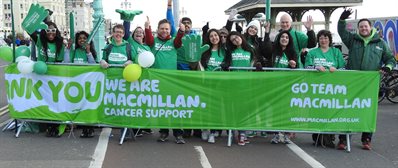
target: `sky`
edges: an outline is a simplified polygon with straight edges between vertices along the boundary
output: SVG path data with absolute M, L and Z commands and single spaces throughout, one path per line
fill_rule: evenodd
M 194 28 L 200 28 L 208 22 L 210 22 L 209 24 L 210 28 L 220 28 L 225 25 L 228 15 L 225 15 L 224 11 L 241 0 L 179 0 L 180 6 L 180 11 L 184 11 L 180 17 L 185 16 L 192 18 Z M 143 14 L 136 16 L 132 24 L 133 28 L 138 25 L 143 26 L 147 16 L 149 16 L 153 29 L 156 27 L 158 21 L 166 17 L 167 0 L 127 0 L 131 4 L 132 10 L 142 10 Z M 357 14 L 358 18 L 381 17 L 387 17 L 398 16 L 398 12 L 397 8 L 398 4 L 398 0 L 363 0 L 362 6 L 352 8 L 357 10 Z M 105 18 L 110 19 L 114 22 L 122 23 L 122 21 L 119 14 L 114 11 L 121 8 L 121 3 L 126 1 L 126 0 L 103 0 L 103 3 Z M 332 15 L 331 22 L 332 20 L 331 31 L 334 32 L 338 31 L 335 22 L 339 17 L 343 9 L 337 9 Z M 309 11 L 303 17 L 305 21 L 307 15 L 312 15 L 315 21 L 324 21 L 324 17 L 320 11 Z M 278 21 L 281 14 L 279 14 L 276 21 Z M 86 0 L 91 1 L 93 0 Z

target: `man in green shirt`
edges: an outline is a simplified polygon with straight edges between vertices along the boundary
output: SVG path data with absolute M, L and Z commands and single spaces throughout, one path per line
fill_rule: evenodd
M 129 45 L 127 41 L 123 40 L 124 32 L 125 31 L 123 25 L 119 24 L 113 27 L 112 32 L 112 37 L 111 44 L 107 45 L 104 50 L 102 59 L 100 62 L 101 67 L 104 68 L 108 68 L 110 63 L 111 64 L 122 64 L 126 66 L 132 63 L 131 59 L 131 55 L 129 56 L 128 50 L 125 48 L 130 47 L 131 50 L 131 46 L 126 46 Z M 108 46 L 109 47 L 112 46 L 110 51 L 107 50 Z

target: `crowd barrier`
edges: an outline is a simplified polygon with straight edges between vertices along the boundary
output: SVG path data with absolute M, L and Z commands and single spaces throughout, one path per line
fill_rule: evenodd
M 11 117 L 20 120 L 45 120 L 66 123 L 108 126 L 122 128 L 167 128 L 192 129 L 259 130 L 290 132 L 347 134 L 358 132 L 374 132 L 376 125 L 378 85 L 380 76 L 377 72 L 350 71 L 339 71 L 332 73 L 327 72 L 323 73 L 304 70 L 289 71 L 284 69 L 263 68 L 272 72 L 253 72 L 238 71 L 226 72 L 211 72 L 143 69 L 140 79 L 134 82 L 128 82 L 123 79 L 123 68 L 114 68 L 102 69 L 97 65 L 76 66 L 72 65 L 49 65 L 47 75 L 29 74 L 19 74 L 15 64 L 11 64 L 6 70 L 5 78 L 7 95 Z

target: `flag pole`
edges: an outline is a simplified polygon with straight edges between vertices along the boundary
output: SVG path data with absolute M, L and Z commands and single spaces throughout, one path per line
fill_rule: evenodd
M 12 41 L 13 47 L 12 46 L 13 50 L 13 62 L 15 62 L 15 48 L 16 42 L 15 44 L 16 39 L 15 34 L 14 19 L 13 8 L 13 0 L 10 0 L 11 6 L 11 13 L 12 29 L 12 39 L 13 37 Z
M 266 20 L 269 21 L 270 19 L 271 13 L 271 9 L 270 11 L 271 7 L 270 9 L 271 4 L 271 0 L 266 0 L 266 11 L 265 12 L 266 16 Z

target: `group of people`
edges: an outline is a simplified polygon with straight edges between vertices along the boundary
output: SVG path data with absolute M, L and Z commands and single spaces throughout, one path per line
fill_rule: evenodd
M 291 28 L 292 19 L 287 13 L 280 18 L 280 30 L 274 41 L 270 41 L 270 24 L 266 23 L 262 25 L 256 20 L 252 20 L 244 31 L 237 25 L 237 31 L 231 31 L 236 10 L 232 11 L 225 27 L 218 29 L 210 29 L 207 23 L 203 28 L 203 43 L 211 47 L 203 53 L 199 62 L 187 62 L 182 41 L 184 35 L 197 34 L 192 29 L 192 20 L 187 17 L 182 18 L 178 26 L 178 30 L 174 29 L 174 24 L 171 13 L 171 0 L 168 0 L 167 13 L 167 19 L 160 20 L 157 25 L 156 35 L 154 37 L 149 17 L 145 23 L 144 27 L 136 27 L 130 32 L 130 21 L 124 21 L 124 25 L 118 24 L 112 28 L 112 37 L 110 43 L 104 48 L 102 57 L 99 62 L 101 68 L 107 68 L 112 64 L 120 64 L 127 65 L 136 62 L 137 56 L 144 51 L 151 51 L 155 57 L 155 63 L 151 68 L 174 70 L 193 70 L 212 71 L 218 67 L 228 71 L 230 67 L 255 67 L 255 71 L 262 71 L 263 67 L 286 68 L 299 68 L 316 69 L 322 72 L 327 71 L 333 72 L 339 69 L 382 71 L 390 71 L 395 65 L 395 60 L 390 49 L 372 27 L 372 23 L 367 19 L 361 19 L 358 23 L 358 33 L 351 33 L 346 30 L 346 20 L 353 12 L 349 9 L 344 10 L 338 23 L 338 32 L 342 40 L 349 50 L 348 63 L 344 60 L 340 50 L 332 46 L 332 36 L 330 31 L 321 29 L 316 36 L 312 29 L 313 21 L 310 15 L 304 25 L 308 32 L 304 33 Z M 39 50 L 37 60 L 48 62 L 96 63 L 97 55 L 91 42 L 87 43 L 88 33 L 83 31 L 76 33 L 75 48 L 73 49 L 64 45 L 60 32 L 55 23 L 47 20 L 48 29 L 29 35 Z M 212 130 L 208 131 L 173 129 L 176 144 L 185 144 L 184 138 L 194 135 L 206 134 L 206 140 L 210 143 L 215 143 L 215 138 L 220 130 Z M 273 133 L 272 143 L 291 143 L 290 137 L 291 133 L 278 133 Z M 250 144 L 246 130 L 239 130 L 237 138 L 238 145 Z M 363 148 L 369 151 L 372 133 L 363 133 L 362 138 Z M 47 130 L 48 136 L 60 136 L 60 132 L 56 125 L 50 125 Z M 169 134 L 169 129 L 160 129 L 159 143 L 167 141 Z M 81 137 L 92 137 L 94 132 L 93 127 L 84 127 Z M 345 136 L 339 136 L 338 149 L 345 149 L 346 141 Z M 259 37 L 258 33 L 261 28 L 265 29 L 265 37 Z M 133 134 L 142 134 L 137 130 L 133 130 Z M 313 48 L 307 54 L 307 48 Z M 152 130 L 143 130 L 148 133 Z

